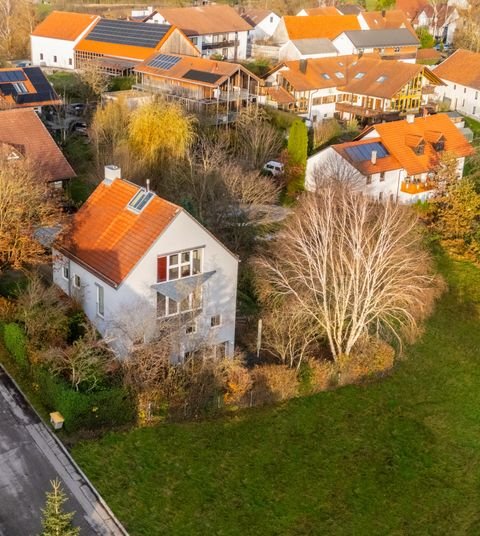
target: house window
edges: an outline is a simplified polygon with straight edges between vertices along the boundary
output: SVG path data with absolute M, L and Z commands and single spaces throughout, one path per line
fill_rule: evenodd
M 380 182 L 384 182 L 385 178 L 385 172 L 381 172 L 380 175 L 380 179 L 379 177 Z
M 157 293 L 157 302 L 156 306 L 157 312 L 157 318 L 162 318 L 176 315 L 182 313 L 197 311 L 201 309 L 202 303 L 202 292 L 201 287 L 197 287 L 194 291 L 179 302 L 160 293 Z
M 372 183 L 372 176 L 370 175 L 368 175 L 366 179 L 366 184 L 369 185 Z
M 425 145 L 422 141 L 422 143 L 420 143 L 413 149 L 415 153 L 415 154 L 419 156 L 424 154 L 424 151 Z
M 433 144 L 435 151 L 440 152 L 444 150 L 445 146 L 445 140 L 442 139 L 437 142 Z
M 464 90 L 464 94 L 466 94 L 466 90 L 467 91 L 465 86 Z
M 365 75 L 365 73 L 363 72 L 359 72 L 353 77 L 356 79 L 360 79 L 364 77 Z
M 457 88 L 456 84 L 454 84 L 453 89 L 456 90 L 456 86 Z
M 274 17 L 272 16 L 271 15 L 269 21 L 270 19 L 270 23 L 274 23 L 273 22 Z
M 394 51 L 395 53 L 399 53 L 400 51 L 400 47 L 394 47 Z
M 472 112 L 473 115 L 477 114 L 476 113 L 476 108 L 474 105 Z
M 40 60 L 43 60 L 44 58 L 44 54 L 42 53 L 40 53 Z
M 104 288 L 100 285 L 96 284 L 96 314 L 101 317 L 103 318 L 104 316 Z
M 379 202 L 382 202 L 383 200 L 383 192 L 379 192 L 379 194 L 378 198 Z
M 68 62 L 70 66 L 74 63 L 73 62 L 72 58 L 69 58 Z
M 227 352 L 227 350 L 228 342 L 224 342 L 214 346 L 214 355 L 216 359 L 220 359 L 225 357 Z
M 462 102 L 462 107 L 465 107 L 465 99 L 463 99 Z
M 211 327 L 217 327 L 221 325 L 221 316 L 222 315 L 219 314 L 211 316 L 210 321 Z
M 192 334 L 196 333 L 197 329 L 196 321 L 195 320 L 188 323 L 185 328 L 185 333 L 188 334 Z
M 67 266 L 63 266 L 62 271 L 63 278 L 66 280 L 69 280 L 69 275 L 70 277 L 69 271 L 69 267 Z
M 170 281 L 192 276 L 201 273 L 201 249 L 195 249 L 157 258 L 157 282 Z
M 73 283 L 75 288 L 80 288 L 81 286 L 81 282 L 80 275 L 79 277 L 76 273 L 73 278 Z
M 475 100 L 478 100 L 478 91 L 476 91 L 475 94 Z
M 53 57 L 53 62 L 56 63 L 57 63 L 57 57 L 55 54 Z

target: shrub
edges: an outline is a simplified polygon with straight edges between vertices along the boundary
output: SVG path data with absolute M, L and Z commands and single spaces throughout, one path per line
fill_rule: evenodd
M 341 356 L 339 363 L 340 374 L 339 381 L 339 385 L 345 385 L 357 382 L 369 376 L 385 373 L 391 369 L 394 365 L 395 351 L 390 345 L 383 341 L 372 336 L 368 341 L 364 341 L 356 347 L 350 356 Z
M 15 318 L 16 310 L 16 306 L 14 302 L 6 297 L 0 296 L 0 321 L 5 323 L 12 322 Z
M 37 385 L 39 397 L 49 411 L 59 411 L 65 419 L 65 429 L 70 432 L 85 429 L 91 430 L 103 427 L 119 426 L 133 422 L 135 415 L 135 409 L 133 401 L 126 390 L 120 387 L 110 387 L 104 390 L 86 393 L 75 391 L 69 387 L 67 383 L 60 379 L 52 376 L 46 368 L 39 367 L 34 370 L 34 379 Z
M 314 131 L 314 143 L 315 147 L 320 147 L 326 144 L 330 141 L 337 137 L 341 134 L 342 130 L 340 125 L 336 119 L 332 118 L 321 121 L 315 124 Z
M 223 401 L 226 406 L 238 406 L 245 403 L 246 396 L 252 386 L 252 378 L 249 371 L 245 366 L 241 359 L 230 359 L 226 358 L 217 363 L 217 373 L 223 389 Z
M 24 369 L 28 367 L 27 348 L 27 340 L 23 330 L 17 323 L 10 323 L 5 325 L 4 324 L 3 334 L 5 346 L 9 352 L 14 358 L 17 363 Z
M 255 367 L 252 372 L 253 385 L 252 390 L 252 405 L 260 405 L 277 402 L 295 397 L 298 393 L 298 382 L 296 370 L 287 367 L 282 365 L 275 365 L 269 364 Z
M 337 378 L 337 367 L 333 362 L 324 360 L 311 360 L 308 364 L 311 370 L 312 380 L 311 380 L 313 392 L 317 392 L 324 391 L 335 385 Z

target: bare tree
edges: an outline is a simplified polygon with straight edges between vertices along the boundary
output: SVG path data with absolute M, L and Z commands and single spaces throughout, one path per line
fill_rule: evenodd
M 426 310 L 434 278 L 431 272 L 429 257 L 422 248 L 416 229 L 417 219 L 409 208 L 389 203 L 377 203 L 346 188 L 330 183 L 313 195 L 305 195 L 292 218 L 280 233 L 272 248 L 259 261 L 262 278 L 269 283 L 271 296 L 283 296 L 289 299 L 292 307 L 301 308 L 318 335 L 326 337 L 333 359 L 338 360 L 341 355 L 349 355 L 360 337 L 371 332 L 394 337 L 401 341 L 404 331 L 416 328 L 419 319 Z
M 101 95 L 109 88 L 110 81 L 108 76 L 97 61 L 92 60 L 82 62 L 81 68 L 78 72 L 79 79 L 85 86 L 88 90 L 89 95 L 87 95 L 87 99 L 92 97 L 98 100 Z
M 333 182 L 350 188 L 356 191 L 360 191 L 365 184 L 365 177 L 355 168 L 342 158 L 336 154 L 332 154 L 314 168 L 310 181 L 311 185 L 317 188 L 323 188 L 327 184 Z

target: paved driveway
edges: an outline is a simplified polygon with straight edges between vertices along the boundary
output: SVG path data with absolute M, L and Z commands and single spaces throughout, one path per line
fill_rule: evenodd
M 22 397 L 4 371 L 0 367 L 0 536 L 35 536 L 41 533 L 41 511 L 45 503 L 45 494 L 51 487 L 49 481 L 58 477 L 62 482 L 63 487 L 69 498 L 65 505 L 67 510 L 76 512 L 74 520 L 75 525 L 81 528 L 81 536 L 99 535 L 122 535 L 126 534 L 62 448 Z

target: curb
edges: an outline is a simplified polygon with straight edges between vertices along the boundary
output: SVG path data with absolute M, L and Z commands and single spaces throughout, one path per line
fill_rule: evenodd
M 129 536 L 129 534 L 112 511 L 108 505 L 86 475 L 73 458 L 68 450 L 57 436 L 52 431 L 48 425 L 30 402 L 14 378 L 11 376 L 2 363 L 0 363 L 0 368 L 13 384 L 18 392 L 27 403 L 31 409 L 39 419 L 47 433 L 53 440 L 71 464 L 89 487 L 95 498 L 104 509 L 121 535 L 125 536 Z

